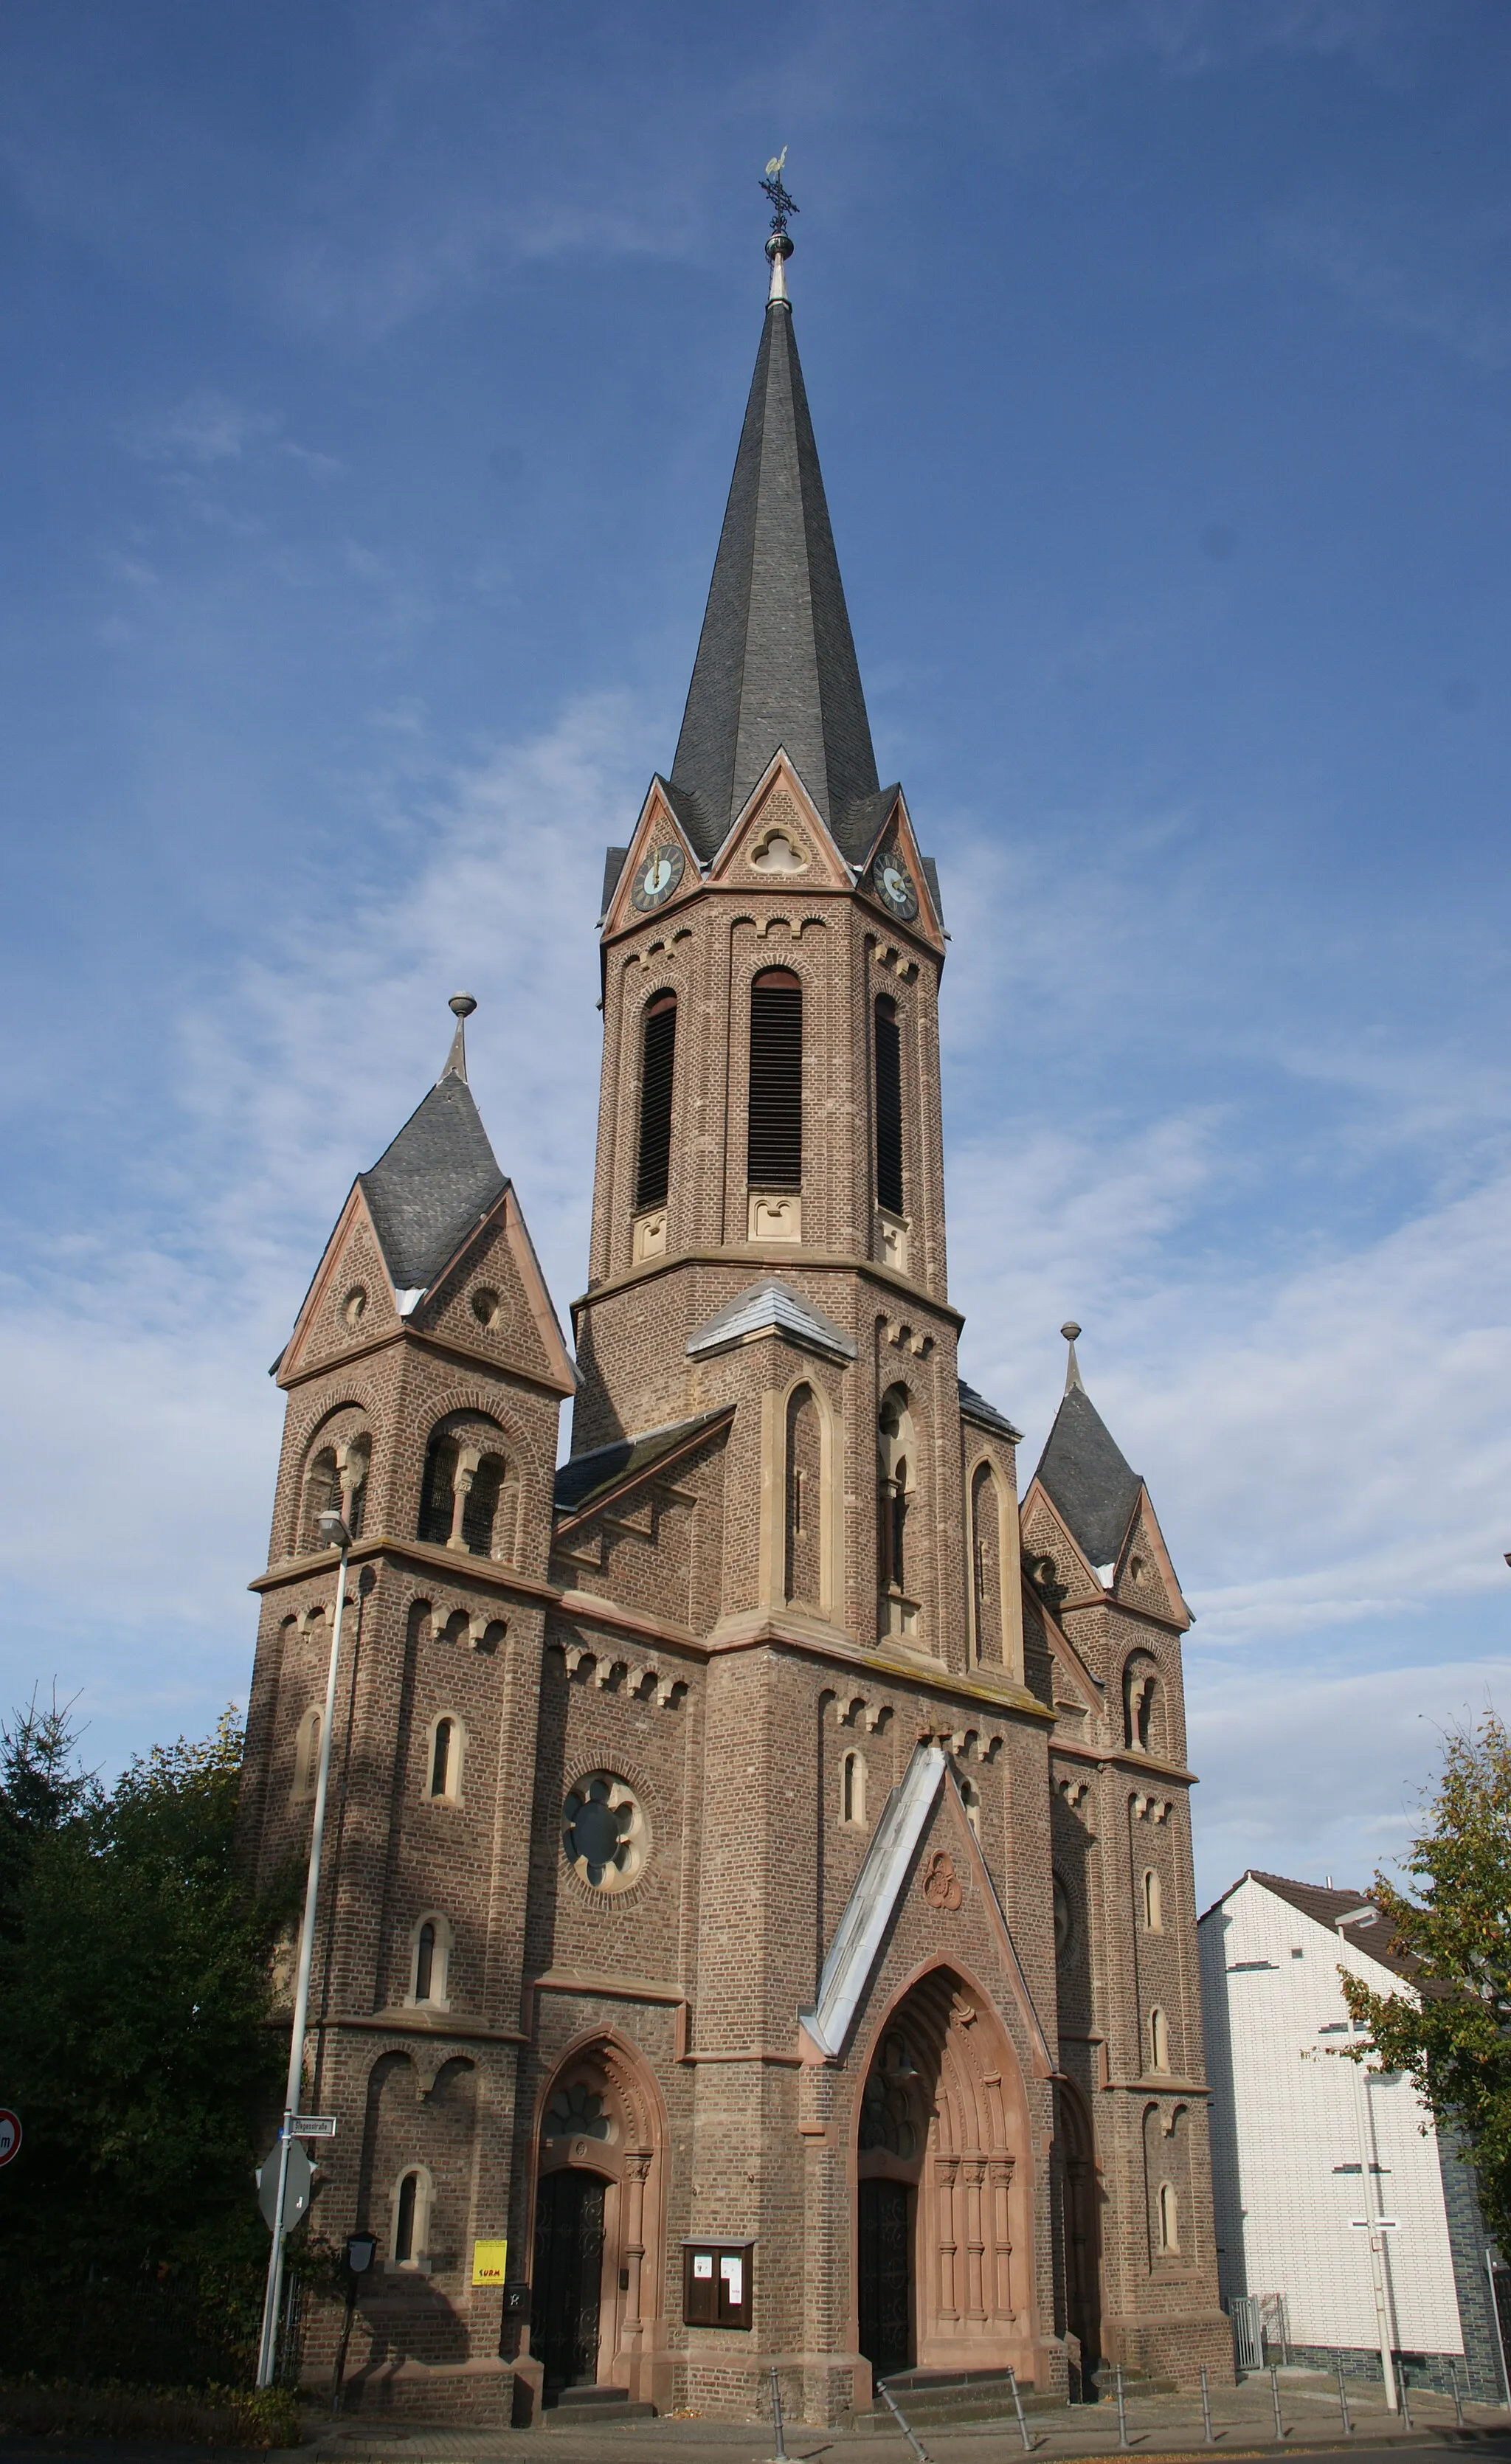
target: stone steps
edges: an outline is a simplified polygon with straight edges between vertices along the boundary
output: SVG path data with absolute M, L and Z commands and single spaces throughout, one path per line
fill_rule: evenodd
M 624 2389 L 607 2384 L 563 2388 L 553 2403 L 542 2410 L 539 2426 L 547 2430 L 573 2431 L 653 2418 L 656 2409 L 649 2402 L 632 2401 Z

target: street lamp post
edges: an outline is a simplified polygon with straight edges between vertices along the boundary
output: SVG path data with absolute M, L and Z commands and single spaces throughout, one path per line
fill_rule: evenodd
M 1394 2361 L 1384 2230 L 1378 2220 L 1385 2214 L 1383 2189 L 1376 2167 L 1372 2123 L 1369 2109 L 1367 2081 L 1362 2066 L 1352 2062 L 1352 2090 L 1361 2178 L 1361 2195 L 1365 2212 L 1362 2228 L 1368 2233 L 1378 2347 L 1380 2354 L 1385 2395 L 1389 2411 L 1399 2410 Z M 1340 1941 L 1347 1941 L 1343 1929 L 1347 1917 L 1339 1916 L 1334 1923 Z M 1365 1911 L 1353 1910 L 1355 1918 Z
M 339 1547 L 340 1554 L 318 1758 L 283 2115 L 277 2148 L 277 2184 L 256 2380 L 259 2389 L 273 2386 L 276 2370 L 277 2322 L 284 2269 L 284 2215 L 290 2148 L 299 2106 L 315 1933 L 348 1559 L 353 1537 L 340 1512 L 332 1508 L 318 1515 L 318 1528 L 327 1545 Z

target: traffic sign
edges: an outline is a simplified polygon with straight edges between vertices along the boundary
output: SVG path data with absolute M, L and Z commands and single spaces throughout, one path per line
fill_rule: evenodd
M 291 2137 L 303 2138 L 334 2139 L 337 2129 L 337 2117 L 333 2115 L 294 2115 L 290 2121 Z
M 283 2229 L 286 2234 L 301 2219 L 310 2203 L 314 2167 L 296 2138 L 288 2143 L 284 2203 Z M 274 2230 L 279 2167 L 279 2145 L 276 2142 L 257 2172 L 258 2203 L 271 2233 Z
M 9 2164 L 18 2152 L 23 2134 L 20 2119 L 14 2111 L 7 2108 L 0 2108 L 0 2167 Z

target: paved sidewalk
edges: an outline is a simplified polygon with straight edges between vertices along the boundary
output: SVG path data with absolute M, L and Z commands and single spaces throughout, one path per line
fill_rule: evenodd
M 1463 2446 L 1511 2464 L 1511 2417 L 1505 2410 L 1466 2405 L 1464 2429 L 1457 2429 L 1450 2399 L 1412 2395 L 1412 2429 L 1386 2410 L 1380 2389 L 1349 2385 L 1352 2436 L 1343 2438 L 1335 2383 L 1315 2373 L 1281 2373 L 1283 2441 L 1277 2443 L 1268 2377 L 1212 2393 L 1214 2446 L 1205 2445 L 1199 2395 L 1128 2397 L 1127 2408 L 1128 2452 L 1142 2464 L 1214 2464 L 1214 2459 L 1274 2458 L 1304 2447 L 1313 2464 L 1335 2455 L 1345 2464 L 1394 2464 L 1403 2450 Z M 265 2464 L 767 2464 L 775 2447 L 771 2426 L 672 2416 L 627 2424 L 510 2432 L 328 2423 L 310 2413 L 305 2445 Z M 0 2464 L 258 2464 L 258 2452 L 60 2437 L 0 2437 Z M 1120 2456 L 1116 2402 L 1102 2405 L 1030 2411 L 1026 2425 L 1039 2464 Z M 785 2439 L 790 2464 L 915 2464 L 899 2430 L 831 2431 L 790 2425 Z M 920 2431 L 929 2464 L 1026 2464 L 1016 2419 Z
M 1511 2457 L 1511 2418 L 1505 2410 L 1466 2405 L 1460 2431 L 1451 2399 L 1412 2392 L 1411 2429 L 1387 2409 L 1380 2387 L 1350 2384 L 1347 2394 L 1353 2431 L 1345 2443 L 1335 2382 L 1317 2373 L 1280 2373 L 1282 2440 L 1277 2442 L 1269 2377 L 1212 2391 L 1214 2447 L 1205 2446 L 1200 2394 L 1128 2397 L 1126 2409 L 1128 2449 L 1144 2464 L 1174 2456 L 1272 2456 L 1304 2447 L 1315 2458 L 1330 2449 L 1345 2452 L 1357 2463 L 1405 2448 L 1464 2445 Z M 771 2426 L 679 2417 L 557 2430 L 543 2428 L 516 2432 L 384 2429 L 354 2422 L 318 2432 L 317 2464 L 765 2464 L 775 2448 Z M 1040 2464 L 1120 2454 L 1117 2403 L 1029 2411 L 1026 2429 Z M 790 2423 L 784 2442 L 793 2464 L 914 2464 L 899 2430 L 828 2431 Z M 1006 2420 L 925 2429 L 916 2434 L 931 2464 L 1024 2464 L 1024 2449 L 1015 2417 Z

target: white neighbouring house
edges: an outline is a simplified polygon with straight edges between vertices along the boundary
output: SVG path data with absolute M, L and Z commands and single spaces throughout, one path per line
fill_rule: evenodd
M 1381 2375 L 1371 2238 L 1380 2246 L 1390 2342 L 1414 2383 L 1449 2384 L 1449 2362 L 1456 2362 L 1465 2391 L 1495 2405 L 1507 2400 L 1473 2171 L 1440 2142 L 1424 2104 L 1403 2076 L 1373 2074 L 1342 2057 L 1353 2037 L 1339 1980 L 1340 1968 L 1380 1990 L 1414 1992 L 1402 1963 L 1389 1954 L 1390 1923 L 1366 1894 L 1323 1888 L 1249 1871 L 1198 1921 L 1202 1994 L 1212 2104 L 1213 2174 L 1219 2286 L 1226 2308 L 1244 2296 L 1264 2299 L 1294 2362 L 1328 2365 L 1340 2354 L 1349 2374 Z

